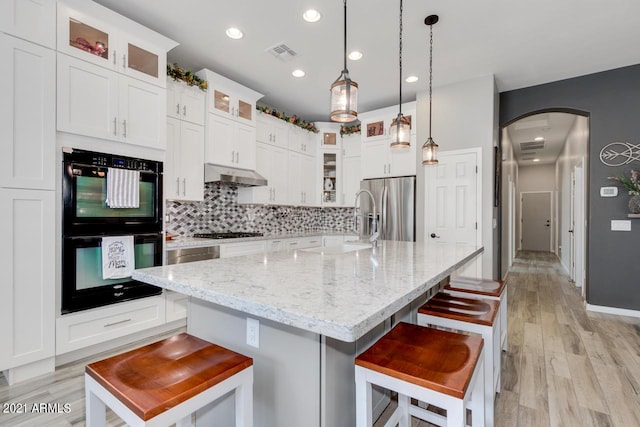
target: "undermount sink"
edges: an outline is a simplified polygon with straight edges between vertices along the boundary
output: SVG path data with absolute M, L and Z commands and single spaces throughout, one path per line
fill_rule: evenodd
M 371 243 L 356 243 L 350 242 L 340 245 L 336 246 L 318 247 L 302 249 L 300 250 L 304 251 L 317 253 L 324 254 L 340 254 L 347 253 L 364 249 L 371 248 Z

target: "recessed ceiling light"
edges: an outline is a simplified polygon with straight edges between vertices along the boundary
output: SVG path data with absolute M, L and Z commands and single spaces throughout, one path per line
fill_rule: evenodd
M 535 158 L 534 157 L 533 162 L 538 162 L 541 160 L 539 158 Z
M 349 59 L 356 61 L 361 59 L 363 57 L 363 53 L 360 51 L 355 50 L 348 54 Z
M 416 76 L 412 76 L 414 75 L 408 77 L 404 80 L 408 83 L 413 83 L 419 80 L 420 79 Z
M 307 22 L 313 23 L 318 21 L 321 19 L 321 15 L 318 11 L 313 9 L 309 9 L 303 13 L 303 19 Z
M 293 76 L 296 77 L 301 78 L 299 77 L 304 77 L 306 73 L 304 71 L 300 69 L 295 69 L 297 70 L 293 70 L 292 73 Z
M 243 32 L 239 29 L 235 27 L 231 27 L 226 30 L 226 35 L 231 38 L 234 39 L 241 39 L 243 36 Z
M 544 141 L 544 137 L 540 136 L 536 137 L 533 139 L 536 141 Z

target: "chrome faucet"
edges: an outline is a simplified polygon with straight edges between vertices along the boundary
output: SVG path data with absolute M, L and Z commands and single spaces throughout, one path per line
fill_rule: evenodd
M 377 246 L 378 233 L 377 226 L 377 214 L 375 200 L 373 195 L 370 191 L 365 189 L 362 189 L 357 192 L 355 196 L 354 209 L 354 231 L 358 231 L 358 213 L 357 215 L 358 207 L 358 202 L 360 194 L 364 193 L 368 194 L 371 200 L 373 208 L 373 214 L 371 236 L 370 234 L 369 240 L 374 248 Z

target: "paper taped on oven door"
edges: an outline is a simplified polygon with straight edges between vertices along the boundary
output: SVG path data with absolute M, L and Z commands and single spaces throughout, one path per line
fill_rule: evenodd
M 111 236 L 102 238 L 102 275 L 103 279 L 116 279 L 130 277 L 135 268 L 134 237 L 130 235 L 128 236 Z

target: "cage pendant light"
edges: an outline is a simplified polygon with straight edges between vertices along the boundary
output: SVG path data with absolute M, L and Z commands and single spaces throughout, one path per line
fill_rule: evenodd
M 440 18 L 436 15 L 429 15 L 424 21 L 430 28 L 430 45 L 429 68 L 429 135 L 427 141 L 423 144 L 422 151 L 422 165 L 432 165 L 438 163 L 437 156 L 438 146 L 433 139 L 431 135 L 432 131 L 432 73 L 433 51 L 433 25 L 437 23 Z
M 391 140 L 390 147 L 394 149 L 402 149 L 410 147 L 411 126 L 408 120 L 402 115 L 402 80 L 403 76 L 402 71 L 402 53 L 403 41 L 402 37 L 403 31 L 403 0 L 400 0 L 399 27 L 399 112 L 396 118 L 394 118 L 391 124 L 390 132 Z
M 347 0 L 344 0 L 344 49 L 343 53 L 344 61 L 344 66 L 340 76 L 331 86 L 330 91 L 331 95 L 330 114 L 330 119 L 333 121 L 344 123 L 353 121 L 357 119 L 357 110 L 358 84 L 350 79 L 349 72 L 347 68 Z

